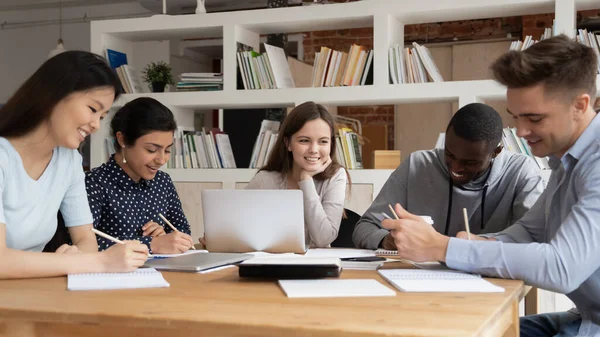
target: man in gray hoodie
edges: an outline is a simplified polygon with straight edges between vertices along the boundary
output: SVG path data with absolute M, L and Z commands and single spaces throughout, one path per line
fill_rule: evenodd
M 434 222 L 434 228 L 440 233 L 452 236 L 464 229 L 463 208 L 467 208 L 472 233 L 491 233 L 503 230 L 523 216 L 535 202 L 543 190 L 543 182 L 540 170 L 532 158 L 503 150 L 500 144 L 502 136 L 502 119 L 492 107 L 477 102 L 460 108 L 452 118 L 446 130 L 445 148 L 414 152 L 391 175 L 370 207 L 357 223 L 353 235 L 353 242 L 357 247 L 369 249 L 382 248 L 396 250 L 394 241 L 388 230 L 381 227 L 381 213 L 390 214 L 389 206 L 400 202 L 410 213 L 430 216 Z

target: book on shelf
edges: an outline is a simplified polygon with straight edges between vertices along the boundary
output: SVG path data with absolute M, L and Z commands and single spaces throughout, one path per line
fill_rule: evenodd
M 392 84 L 411 83 L 443 82 L 443 78 L 432 57 L 428 48 L 413 41 L 412 46 L 403 48 L 397 44 L 388 50 L 388 65 L 390 73 L 390 79 Z
M 262 43 L 267 51 L 262 54 L 252 50 L 252 48 L 238 43 L 238 51 L 236 56 L 238 67 L 238 78 L 240 78 L 244 89 L 265 89 L 288 88 L 294 88 L 295 84 L 287 60 L 284 50 L 282 48 Z
M 352 129 L 342 124 L 337 126 L 336 143 L 336 158 L 341 165 L 348 169 L 363 169 L 362 158 L 362 146 L 359 140 L 358 134 Z
M 251 158 L 249 168 L 260 168 L 264 166 L 267 162 L 271 151 L 277 139 L 280 125 L 280 121 L 262 120 L 261 127 L 256 139 Z
M 237 168 L 228 135 L 224 133 L 218 128 L 214 128 L 208 131 L 204 128 L 200 131 L 190 130 L 186 130 L 179 128 L 175 131 L 174 138 L 174 145 L 171 152 L 171 158 L 167 164 L 167 168 L 186 169 L 219 168 Z
M 577 41 L 593 49 L 595 53 L 597 58 L 600 59 L 600 35 L 596 34 L 592 32 L 588 32 L 587 29 L 578 29 Z M 598 73 L 600 73 L 600 61 L 598 64 Z
M 179 75 L 179 80 L 175 89 L 179 92 L 196 91 L 214 91 L 223 90 L 223 77 L 222 73 L 183 73 Z
M 312 82 L 312 87 L 356 86 L 359 85 L 371 85 L 373 82 L 372 76 L 373 66 L 373 50 L 367 50 L 364 46 L 353 44 L 348 52 L 337 51 L 324 46 L 316 53 L 313 65 Z
M 522 41 L 520 40 L 511 42 L 511 44 L 509 48 L 509 51 L 522 51 L 537 43 L 538 42 L 548 38 L 552 37 L 553 33 L 552 34 L 553 30 L 552 28 L 545 28 L 544 32 L 541 36 L 539 40 L 537 40 L 533 39 L 533 36 L 529 35 L 525 36 L 524 40 Z
M 107 48 L 105 51 L 107 60 L 109 64 L 115 71 L 121 83 L 121 85 L 125 93 L 129 94 L 142 93 L 146 92 L 142 83 L 141 78 L 137 70 L 130 65 L 128 65 L 127 56 L 126 54 L 118 51 Z

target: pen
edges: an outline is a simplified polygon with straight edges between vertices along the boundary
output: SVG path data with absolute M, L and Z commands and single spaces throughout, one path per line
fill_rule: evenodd
M 91 231 L 97 235 L 116 243 L 120 244 L 124 244 L 126 243 L 105 233 L 95 229 L 96 228 L 91 228 Z M 148 253 L 148 257 L 152 257 L 152 255 Z
M 176 232 L 178 232 L 180 231 L 176 229 L 161 213 L 158 213 L 159 217 L 169 226 L 170 226 L 171 229 Z M 193 245 L 189 248 L 192 250 L 195 250 L 195 247 Z
M 470 231 L 468 220 L 467 209 L 465 208 L 463 208 L 463 212 L 465 228 L 466 229 L 467 235 L 468 240 L 471 240 L 471 236 Z

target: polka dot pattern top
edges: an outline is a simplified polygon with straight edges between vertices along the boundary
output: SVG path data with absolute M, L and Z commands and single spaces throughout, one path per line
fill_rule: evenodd
M 137 183 L 128 176 L 116 162 L 113 155 L 108 162 L 92 170 L 86 174 L 86 185 L 88 200 L 93 216 L 93 225 L 97 229 L 121 240 L 138 240 L 147 245 L 150 250 L 151 237 L 143 236 L 142 227 L 151 220 L 163 226 L 167 234 L 173 231 L 159 216 L 160 212 L 180 231 L 190 235 L 190 226 L 183 212 L 180 200 L 174 185 L 169 175 L 159 170 L 153 180 L 146 181 L 142 179 Z M 98 246 L 100 251 L 107 249 L 114 243 L 97 235 Z

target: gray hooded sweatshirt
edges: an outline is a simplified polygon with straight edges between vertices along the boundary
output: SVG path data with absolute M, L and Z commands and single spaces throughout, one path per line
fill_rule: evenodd
M 467 208 L 470 228 L 473 234 L 500 232 L 522 217 L 537 200 L 544 188 L 541 172 L 534 160 L 527 156 L 506 151 L 502 151 L 492 162 L 487 171 L 475 180 L 461 186 L 452 186 L 448 169 L 445 163 L 443 149 L 415 151 L 393 172 L 370 207 L 357 223 L 353 235 L 353 242 L 358 247 L 368 249 L 378 249 L 381 241 L 389 232 L 381 227 L 380 221 L 372 214 L 384 212 L 391 216 L 388 204 L 400 203 L 408 211 L 414 214 L 430 216 L 433 220 L 435 229 L 440 233 L 452 236 L 465 229 L 462 209 Z

